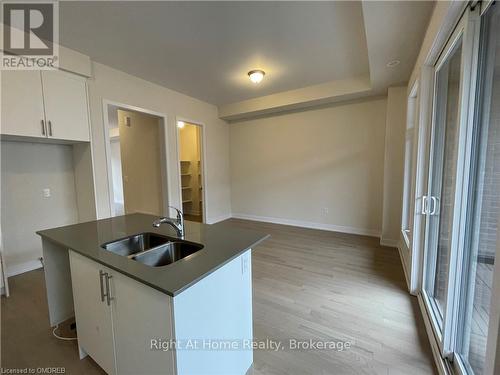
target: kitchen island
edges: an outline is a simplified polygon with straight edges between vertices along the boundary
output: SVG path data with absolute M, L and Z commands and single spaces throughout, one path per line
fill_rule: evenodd
M 253 362 L 252 331 L 251 248 L 267 238 L 266 234 L 234 228 L 224 223 L 212 225 L 186 222 L 184 238 L 180 239 L 174 228 L 166 225 L 155 228 L 151 225 L 157 217 L 145 214 L 133 214 L 51 229 L 38 232 L 42 239 L 50 323 L 54 326 L 74 316 L 76 320 L 80 358 L 89 355 L 109 374 L 245 374 Z M 155 252 L 173 250 L 174 244 L 178 260 L 155 256 Z

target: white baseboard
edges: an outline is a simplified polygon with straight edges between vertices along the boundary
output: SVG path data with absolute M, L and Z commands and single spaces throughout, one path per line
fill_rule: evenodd
M 368 229 L 351 227 L 320 223 L 289 219 L 261 216 L 233 213 L 232 217 L 234 218 L 255 221 L 259 221 L 278 224 L 288 225 L 307 228 L 324 230 L 344 233 L 353 234 L 376 237 L 380 237 L 380 231 Z
M 399 248 L 399 240 L 390 239 L 381 237 L 380 242 L 381 245 L 384 246 L 396 248 Z
M 409 292 L 411 288 L 410 286 L 410 282 L 409 273 L 407 267 L 407 262 L 403 254 L 403 250 L 401 244 L 402 243 L 398 243 L 397 249 L 399 254 L 403 269 L 406 283 Z
M 26 262 L 14 265 L 10 264 L 8 266 L 6 269 L 6 273 L 7 277 L 10 277 L 37 269 L 42 268 L 42 263 L 37 259 Z
M 206 219 L 206 223 L 209 224 L 214 224 L 231 218 L 232 216 L 230 213 L 229 214 L 225 214 L 213 217 L 207 217 Z
M 432 351 L 437 368 L 440 375 L 452 375 L 452 372 L 449 366 L 441 356 L 439 346 L 434 333 L 431 323 L 431 321 L 426 310 L 422 295 L 420 293 L 417 297 L 418 303 L 423 317 L 424 323 L 426 330 L 431 346 Z

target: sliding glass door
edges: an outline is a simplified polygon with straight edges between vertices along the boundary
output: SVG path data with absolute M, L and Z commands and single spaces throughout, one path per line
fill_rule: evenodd
M 498 237 L 498 220 L 500 212 L 500 12 L 497 5 L 493 5 L 482 17 L 481 34 L 481 45 L 479 59 L 477 107 L 474 123 L 470 179 L 468 188 L 470 200 L 466 221 L 466 243 L 464 255 L 464 270 L 461 282 L 463 299 L 460 307 L 459 330 L 457 346 L 457 356 L 463 372 L 483 375 L 486 363 L 486 352 L 492 294 L 493 273 Z
M 466 140 L 464 136 L 468 126 L 468 115 L 465 109 L 468 105 L 468 92 L 471 86 L 471 56 L 474 46 L 469 34 L 472 14 L 466 13 L 462 18 L 435 66 L 434 85 L 433 118 L 431 136 L 427 195 L 422 198 L 422 214 L 426 215 L 425 226 L 423 286 L 422 294 L 443 356 L 451 356 L 456 329 L 454 329 L 456 312 L 454 308 L 455 298 L 457 263 L 459 255 L 458 244 L 460 233 L 459 226 L 462 198 L 461 184 L 464 174 L 464 151 Z
M 421 199 L 421 214 L 425 216 L 423 280 L 421 293 L 442 357 L 452 365 L 458 373 L 477 375 L 492 373 L 491 362 L 486 355 L 489 330 L 490 305 L 492 297 L 493 269 L 498 240 L 498 220 L 500 213 L 500 18 L 499 5 L 494 4 L 481 14 L 480 4 L 473 10 L 467 9 L 435 65 L 433 109 L 427 193 Z
M 441 336 L 447 297 L 448 266 L 450 261 L 453 213 L 456 178 L 457 170 L 456 171 L 459 118 L 459 105 L 461 74 L 462 48 L 462 35 L 458 36 L 436 70 L 435 83 L 435 119 L 432 136 L 430 173 L 429 178 L 429 195 L 424 198 L 424 211 L 428 216 L 426 228 L 426 263 L 424 283 L 424 291 L 433 314 L 438 332 Z

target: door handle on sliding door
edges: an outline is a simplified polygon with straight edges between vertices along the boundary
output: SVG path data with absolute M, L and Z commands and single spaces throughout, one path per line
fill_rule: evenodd
M 430 212 L 427 213 L 431 216 L 434 215 L 436 215 L 437 211 L 438 203 L 438 199 L 436 197 L 432 196 L 430 197 L 432 204 L 432 208 Z
M 421 213 L 422 215 L 426 215 L 428 213 L 427 210 L 427 202 L 428 196 L 424 195 L 423 195 L 421 199 L 422 200 L 421 205 Z
M 422 215 L 427 215 L 432 216 L 437 214 L 438 208 L 438 198 L 434 196 L 430 196 L 424 195 L 423 197 L 422 195 L 421 212 Z M 430 208 L 429 205 L 429 200 L 431 203 Z

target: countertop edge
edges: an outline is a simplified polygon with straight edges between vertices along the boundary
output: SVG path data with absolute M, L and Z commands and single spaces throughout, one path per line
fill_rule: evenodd
M 215 267 L 196 278 L 192 281 L 181 288 L 174 291 L 169 291 L 127 272 L 101 260 L 90 256 L 84 252 L 68 246 L 67 245 L 48 236 L 41 231 L 35 233 L 44 239 L 64 248 L 74 251 L 83 256 L 118 272 L 139 282 L 163 293 L 173 298 L 216 271 L 245 252 L 251 249 L 267 239 L 271 237 L 268 233 L 257 241 L 246 247 L 236 252 L 233 256 L 229 257 L 224 261 L 220 263 Z

